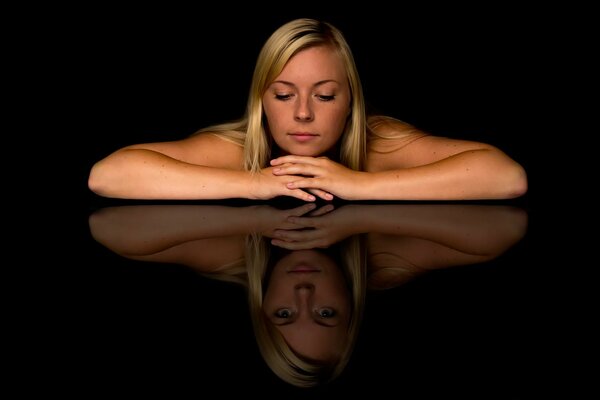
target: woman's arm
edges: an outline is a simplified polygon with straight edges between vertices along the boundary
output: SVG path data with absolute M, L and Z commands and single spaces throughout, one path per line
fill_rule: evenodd
M 320 189 L 339 197 L 350 200 L 454 200 L 515 198 L 527 192 L 527 177 L 523 168 L 500 150 L 488 144 L 430 136 L 403 122 L 385 118 L 385 122 L 373 127 L 376 136 L 369 143 L 366 171 L 354 171 L 328 159 L 296 156 L 284 156 L 272 161 L 275 174 L 286 175 L 291 174 L 304 175 L 304 179 L 288 184 L 289 188 Z
M 522 209 L 506 206 L 459 205 L 360 205 L 350 204 L 316 217 L 304 216 L 288 218 L 291 223 L 307 229 L 276 230 L 273 244 L 286 249 L 297 250 L 319 247 L 328 247 L 334 243 L 354 234 L 367 233 L 367 245 L 370 288 L 382 289 L 394 287 L 430 270 L 484 262 L 499 256 L 523 238 L 527 229 L 527 214 Z
M 519 197 L 527 191 L 527 178 L 523 168 L 499 149 L 487 144 L 430 136 L 423 136 L 411 141 L 395 150 L 373 156 L 376 160 L 365 182 L 363 196 L 369 197 L 367 193 L 375 193 L 378 199 L 403 199 L 412 200 L 429 199 L 452 200 L 487 199 L 501 199 Z M 393 141 L 385 147 L 394 146 L 394 139 L 381 139 Z
M 327 247 L 353 234 L 366 233 L 372 236 L 395 238 L 385 244 L 391 253 L 409 238 L 415 238 L 458 251 L 463 254 L 485 257 L 494 257 L 500 254 L 520 240 L 526 232 L 527 222 L 527 215 L 523 210 L 508 206 L 462 205 L 371 205 L 349 204 L 319 216 L 304 215 L 287 219 L 298 227 L 290 229 L 280 229 L 275 231 L 276 245 L 294 250 L 317 247 Z M 441 263 L 448 261 L 438 257 L 440 253 L 425 251 L 419 254 L 425 257 L 432 256 Z
M 118 254 L 125 255 L 151 255 L 183 243 L 212 238 L 242 236 L 254 230 L 255 222 L 248 208 L 229 207 L 223 206 L 163 205 L 147 205 L 145 206 L 124 206 L 103 208 L 93 213 L 89 218 L 90 231 L 94 239 Z
M 464 205 L 434 206 L 409 206 L 397 211 L 402 222 L 394 226 L 387 221 L 391 218 L 376 211 L 377 217 L 373 218 L 373 222 L 383 228 L 368 236 L 369 266 L 369 284 L 371 288 L 383 289 L 398 286 L 419 275 L 431 270 L 486 262 L 499 256 L 523 238 L 527 229 L 527 215 L 523 210 L 513 207 Z
M 89 219 L 90 232 L 95 240 L 120 256 L 143 261 L 173 263 L 189 266 L 201 272 L 215 271 L 242 258 L 244 253 L 244 234 L 249 228 L 246 216 L 242 209 L 217 206 L 186 206 L 176 205 L 170 206 L 154 205 L 152 206 L 126 206 L 101 209 L 92 214 Z
M 252 233 L 259 233 L 268 236 L 276 229 L 289 229 L 300 228 L 286 220 L 291 216 L 300 216 L 315 210 L 315 203 L 309 203 L 291 210 L 280 210 L 264 205 L 244 207 L 173 205 L 122 206 L 101 209 L 93 213 L 89 219 L 90 232 L 95 240 L 119 255 L 137 260 L 175 263 L 190 266 L 202 272 L 206 272 L 240 259 L 244 256 L 245 237 Z
M 300 189 L 287 188 L 286 184 L 300 178 L 293 176 L 276 177 L 268 168 L 257 174 L 252 174 L 242 169 L 242 147 L 206 133 L 178 141 L 132 145 L 116 151 L 94 165 L 91 170 L 88 183 L 90 189 L 101 196 L 118 198 L 141 199 L 215 199 L 236 198 L 267 199 L 282 195 L 296 197 L 306 201 L 314 201 L 314 196 Z
M 474 205 L 384 205 L 380 206 L 370 206 L 364 228 L 367 232 L 390 237 L 403 238 L 410 237 L 431 242 L 467 255 L 481 256 L 487 258 L 493 258 L 504 252 L 522 238 L 526 232 L 528 219 L 527 214 L 524 210 L 510 206 Z M 442 265 L 444 260 L 439 258 L 435 252 L 426 251 L 419 253 L 419 257 L 432 257 L 433 262 L 426 263 L 435 267 L 437 261 Z M 391 243 L 389 252 L 394 252 L 395 245 Z

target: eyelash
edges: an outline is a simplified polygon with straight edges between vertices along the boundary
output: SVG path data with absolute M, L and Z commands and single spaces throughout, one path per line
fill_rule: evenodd
M 324 102 L 328 102 L 331 101 L 335 99 L 335 95 L 315 95 L 318 99 Z M 277 100 L 284 101 L 290 100 L 293 95 L 291 94 L 283 94 L 285 95 L 276 94 L 275 97 Z
M 322 318 L 331 318 L 337 315 L 337 313 L 335 310 L 328 308 L 324 308 L 319 310 L 318 309 L 317 314 Z M 275 311 L 274 316 L 277 318 L 284 319 L 291 318 L 291 317 L 293 313 L 291 310 L 287 309 L 280 309 Z M 284 315 L 285 312 L 288 315 Z

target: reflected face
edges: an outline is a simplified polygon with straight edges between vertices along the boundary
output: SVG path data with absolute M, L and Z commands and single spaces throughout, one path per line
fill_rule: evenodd
M 270 132 L 277 145 L 287 154 L 310 156 L 319 156 L 332 149 L 342 135 L 350 109 L 351 98 L 347 75 L 341 56 L 329 46 L 318 46 L 302 50 L 292 57 L 281 72 L 269 86 L 263 97 L 263 105 Z
M 274 266 L 267 288 L 263 304 L 263 309 L 269 319 L 281 333 L 290 347 L 300 354 L 315 360 L 328 361 L 333 360 L 341 354 L 347 336 L 351 310 L 349 293 L 345 279 L 339 267 L 326 255 L 314 250 L 293 251 L 282 259 Z

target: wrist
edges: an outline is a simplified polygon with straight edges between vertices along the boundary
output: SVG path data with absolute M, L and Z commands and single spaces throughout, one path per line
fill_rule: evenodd
M 356 176 L 353 180 L 353 184 L 354 190 L 351 196 L 348 200 L 370 200 L 374 199 L 374 187 L 373 182 L 374 178 L 374 174 L 372 173 L 361 171 L 357 171 Z

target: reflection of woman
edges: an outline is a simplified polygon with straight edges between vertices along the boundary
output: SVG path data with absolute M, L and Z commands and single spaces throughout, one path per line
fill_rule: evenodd
M 266 362 L 276 375 L 288 383 L 303 387 L 311 386 L 331 380 L 341 373 L 348 362 L 358 335 L 358 330 L 362 316 L 366 286 L 364 258 L 364 248 L 361 244 L 360 236 L 354 236 L 343 241 L 326 250 L 309 250 L 287 251 L 268 246 L 265 240 L 255 236 L 251 238 L 250 252 L 247 259 L 250 313 L 258 346 Z M 267 253 L 270 249 L 271 253 L 267 260 L 260 256 Z
M 341 373 L 350 358 L 361 320 L 366 288 L 388 288 L 396 286 L 426 270 L 482 262 L 498 256 L 522 237 L 526 227 L 526 213 L 513 207 L 461 205 L 347 205 L 334 210 L 332 204 L 315 211 L 315 204 L 308 204 L 294 209 L 282 210 L 266 206 L 236 207 L 212 206 L 134 206 L 103 209 L 90 216 L 90 227 L 94 238 L 115 252 L 132 259 L 185 264 L 210 277 L 241 283 L 247 286 L 251 315 L 258 345 L 267 364 L 282 379 L 297 386 L 310 386 L 333 379 Z

